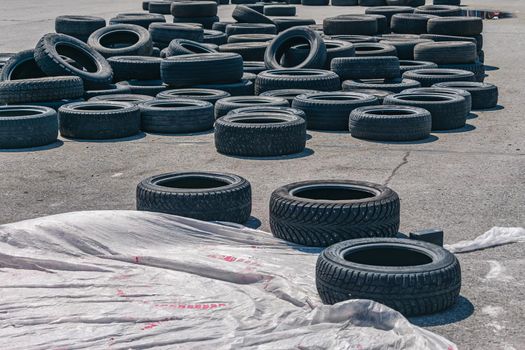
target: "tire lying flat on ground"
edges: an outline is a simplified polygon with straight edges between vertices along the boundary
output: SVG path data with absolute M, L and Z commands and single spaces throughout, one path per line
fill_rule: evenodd
M 286 99 L 289 103 L 291 105 L 293 101 L 294 98 L 299 95 L 319 92 L 319 91 L 303 89 L 281 89 L 279 90 L 271 90 L 260 94 L 259 96 L 263 96 L 280 97 Z
M 399 197 L 394 191 L 381 185 L 366 182 L 343 180 L 320 180 L 318 181 L 307 181 L 290 184 L 277 189 L 272 193 L 270 201 L 270 225 L 272 234 L 278 238 L 302 245 L 324 247 L 350 239 L 369 237 L 392 237 L 398 233 L 399 223 Z
M 30 79 L 14 80 L 0 81 L 0 103 L 11 104 L 61 100 L 62 99 L 72 99 L 81 98 L 84 94 L 84 90 L 82 81 L 79 77 L 67 76 L 65 77 L 54 77 Z
M 100 101 L 98 102 L 81 102 L 64 105 L 59 108 L 60 130 L 60 134 L 64 137 L 82 139 L 111 139 L 122 138 L 132 136 L 140 132 L 140 111 L 137 105 L 129 103 L 119 102 Z
M 478 110 L 479 109 L 487 109 L 492 108 L 497 106 L 498 100 L 498 89 L 495 85 L 487 83 L 473 82 L 445 82 L 433 84 L 433 87 L 445 88 L 460 89 L 465 90 L 471 94 L 472 98 L 472 109 Z
M 239 108 L 250 106 L 270 106 L 285 107 L 289 107 L 288 101 L 282 98 L 277 97 L 259 96 L 235 96 L 233 97 L 229 97 L 219 100 L 215 105 L 215 118 L 217 119 L 227 114 L 232 110 Z
M 397 57 L 391 56 L 380 56 L 376 57 L 344 57 L 332 59 L 331 70 L 338 74 L 341 79 L 363 79 L 386 78 L 395 78 L 400 77 L 399 61 Z
M 104 18 L 91 16 L 65 15 L 56 17 L 55 22 L 55 32 L 68 35 L 76 38 L 85 42 L 86 42 L 91 34 L 97 30 L 101 28 L 106 26 L 106 22 Z
M 447 69 L 437 68 L 435 69 L 421 69 L 411 70 L 402 74 L 403 78 L 414 80 L 418 81 L 422 87 L 429 87 L 436 83 L 444 82 L 449 81 L 475 81 L 475 74 L 469 71 L 454 69 Z
M 378 99 L 374 96 L 364 94 L 349 92 L 320 92 L 306 95 L 299 95 L 292 101 L 292 107 L 302 110 L 305 112 L 308 129 L 317 130 L 330 130 L 334 131 L 341 130 L 348 130 L 348 119 L 352 110 L 359 107 L 379 104 Z
M 148 101 L 140 105 L 141 113 L 141 127 L 143 131 L 158 133 L 187 133 L 211 130 L 215 119 L 213 113 L 213 106 L 210 102 L 188 99 L 179 99 L 170 100 L 158 100 Z
M 156 80 L 160 79 L 160 66 L 162 59 L 157 57 L 139 56 L 115 56 L 108 58 L 107 62 L 111 65 L 114 75 L 114 81 L 122 81 L 131 79 L 146 80 Z
M 461 271 L 459 263 L 455 256 L 438 245 L 425 242 L 406 239 L 385 238 L 370 238 L 342 242 L 329 247 L 319 255 L 316 268 L 316 286 L 322 301 L 327 304 L 333 304 L 350 299 L 371 299 L 388 306 L 407 316 L 414 316 L 439 312 L 448 308 L 456 303 L 461 289 Z
M 445 41 L 441 42 L 428 42 L 417 44 L 414 49 L 414 60 L 425 61 L 430 61 L 439 65 L 442 64 L 453 64 L 470 63 L 475 62 L 477 56 L 476 45 L 470 42 L 452 41 Z
M 243 73 L 243 61 L 241 55 L 234 53 L 211 53 L 209 54 L 192 54 L 170 57 L 164 60 L 161 64 L 161 76 L 163 81 L 169 85 L 175 87 L 184 87 L 202 84 L 238 82 L 242 77 Z
M 160 93 L 155 97 L 158 99 L 174 99 L 178 98 L 187 99 L 192 99 L 209 102 L 215 104 L 218 100 L 232 96 L 228 92 L 219 90 L 210 89 L 188 88 L 185 89 L 177 89 L 167 90 Z
M 262 113 L 252 112 L 250 113 L 232 113 L 218 119 L 215 123 L 215 145 L 218 152 L 223 154 L 241 156 L 278 156 L 299 153 L 304 150 L 306 142 L 306 124 L 304 119 L 294 114 L 272 113 Z
M 411 93 L 422 94 L 429 93 L 446 94 L 459 95 L 465 98 L 466 103 L 465 104 L 465 115 L 469 114 L 472 108 L 472 96 L 468 91 L 461 89 L 454 88 L 434 87 L 435 85 L 431 87 L 414 88 L 408 89 L 401 91 L 404 93 Z
M 21 105 L 17 106 L 0 106 L 0 149 L 11 149 L 37 147 L 47 145 L 56 142 L 58 134 L 58 121 L 57 114 L 52 108 L 34 106 Z
M 374 106 L 362 107 L 355 109 L 350 113 L 349 124 L 349 129 L 352 136 L 358 138 L 381 141 L 409 141 L 425 139 L 430 135 L 432 120 L 431 114 L 425 109 L 407 106 L 392 106 L 385 105 L 381 106 Z
M 403 78 L 404 79 L 378 79 L 356 80 L 347 80 L 343 81 L 342 86 L 342 91 L 347 91 L 354 92 L 354 90 L 367 89 L 377 89 L 386 91 L 390 91 L 392 93 L 397 93 L 402 91 L 406 89 L 417 88 L 422 85 L 417 81 Z
M 153 100 L 155 98 L 147 95 L 131 94 L 113 94 L 111 95 L 101 95 L 93 97 L 89 99 L 90 102 L 99 101 L 104 101 L 123 102 L 135 104 L 137 105 L 147 101 Z
M 284 89 L 302 89 L 324 91 L 335 91 L 340 90 L 340 80 L 336 73 L 330 71 L 311 69 L 275 69 L 261 72 L 257 76 L 255 86 L 255 94 L 258 95 L 266 91 Z
M 432 130 L 448 130 L 460 128 L 465 126 L 467 114 L 464 112 L 467 108 L 465 98 L 459 95 L 431 93 L 419 94 L 415 93 L 401 93 L 387 96 L 384 100 L 384 105 L 401 105 L 419 107 L 428 110 L 432 116 Z
M 475 17 L 456 16 L 458 17 L 441 17 L 430 19 L 427 24 L 427 32 L 431 34 L 455 35 L 462 36 L 473 36 L 481 34 L 483 30 L 483 25 L 482 18 Z
M 434 68 L 438 68 L 438 66 L 436 63 L 427 61 L 404 60 L 403 60 L 399 60 L 400 66 L 400 71 L 401 75 L 405 72 L 410 70 L 423 69 Z
M 249 182 L 240 176 L 224 173 L 214 173 L 195 172 L 191 173 L 171 173 L 154 176 L 144 180 L 138 184 L 136 192 L 137 210 L 158 212 L 182 216 L 200 220 L 245 223 L 249 219 L 251 211 L 251 187 Z

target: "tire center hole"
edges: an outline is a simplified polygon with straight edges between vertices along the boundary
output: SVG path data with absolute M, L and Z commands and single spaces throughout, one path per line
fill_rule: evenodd
M 61 43 L 55 46 L 56 50 L 59 55 L 74 61 L 75 64 L 72 62 L 68 64 L 76 69 L 92 73 L 97 72 L 98 68 L 96 63 L 92 57 L 87 53 L 80 49 L 67 44 Z
M 4 109 L 0 110 L 0 118 L 7 117 L 29 116 L 33 115 L 37 115 L 41 113 L 41 111 L 32 110 L 20 109 L 14 109 L 6 108 L 8 109 Z
M 119 30 L 117 31 L 109 32 L 105 34 L 100 37 L 99 42 L 103 47 L 108 48 L 116 49 L 129 47 L 135 44 L 139 41 L 139 36 L 135 33 L 130 31 L 124 30 Z
M 296 197 L 308 199 L 319 200 L 354 200 L 370 198 L 374 197 L 376 195 L 374 193 L 370 192 L 357 188 L 342 186 L 323 186 L 321 187 L 306 188 L 302 189 L 300 188 L 295 190 L 292 194 Z
M 188 176 L 186 177 L 174 178 L 162 180 L 156 183 L 157 185 L 165 187 L 173 188 L 190 189 L 202 189 L 217 188 L 226 186 L 230 184 L 230 183 L 224 180 L 210 178 L 206 177 L 192 176 Z
M 413 249 L 397 247 L 370 247 L 368 248 L 364 247 L 358 250 L 348 252 L 344 255 L 344 259 L 347 261 L 360 264 L 376 266 L 415 266 L 428 264 L 432 262 L 432 258 L 429 256 Z

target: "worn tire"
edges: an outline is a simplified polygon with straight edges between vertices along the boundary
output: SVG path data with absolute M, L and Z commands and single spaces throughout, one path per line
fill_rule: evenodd
M 213 1 L 175 1 L 171 3 L 171 14 L 175 17 L 183 18 L 202 17 L 209 17 L 216 16 L 218 11 L 217 2 Z
M 467 101 L 460 95 L 429 93 L 422 94 L 410 93 L 400 93 L 387 96 L 384 100 L 384 105 L 401 105 L 419 107 L 428 110 L 432 116 L 432 130 L 450 130 L 464 127 L 466 122 L 467 114 L 465 113 Z
M 130 103 L 100 101 L 98 102 L 80 102 L 63 105 L 58 109 L 60 124 L 60 133 L 63 137 L 79 139 L 114 139 L 132 136 L 140 132 L 140 111 L 138 106 Z
M 275 69 L 284 68 L 281 64 L 281 60 L 287 51 L 292 47 L 305 41 L 307 41 L 310 48 L 307 57 L 301 63 L 292 67 L 297 69 L 306 68 L 321 68 L 324 66 L 327 56 L 327 51 L 325 43 L 318 33 L 310 29 L 303 27 L 299 27 L 297 28 L 291 28 L 281 33 L 275 38 L 271 42 L 266 51 L 264 57 L 265 64 L 268 69 Z
M 481 61 L 477 60 L 471 63 L 461 64 L 439 64 L 437 68 L 446 69 L 452 69 L 469 71 L 473 73 L 475 77 L 475 81 L 480 82 L 484 81 L 486 74 L 484 65 Z
M 90 35 L 87 44 L 93 48 L 105 57 L 118 56 L 151 56 L 153 48 L 153 43 L 149 31 L 138 25 L 122 24 L 113 25 L 99 29 Z
M 425 39 L 397 39 L 393 38 L 395 39 L 391 39 L 381 40 L 379 43 L 390 45 L 396 48 L 397 57 L 401 60 L 414 60 L 414 48 L 419 44 L 432 42 L 431 40 Z
M 333 304 L 350 299 L 370 299 L 397 310 L 405 316 L 415 316 L 439 312 L 448 308 L 456 303 L 461 289 L 461 271 L 459 263 L 454 255 L 441 247 L 427 242 L 393 238 L 385 239 L 371 238 L 342 242 L 327 248 L 319 255 L 316 266 L 316 286 L 322 301 L 327 304 Z
M 427 93 L 442 94 L 448 94 L 459 95 L 465 98 L 465 109 L 464 111 L 465 115 L 469 114 L 472 108 L 472 98 L 471 94 L 467 91 L 462 89 L 435 87 L 434 86 L 430 87 L 414 88 L 403 90 L 402 93 L 410 93 L 423 94 Z
M 266 5 L 268 6 L 264 6 L 264 12 L 263 12 L 265 16 L 284 16 L 282 17 L 291 16 L 295 16 L 296 14 L 296 6 L 290 5 Z
M 337 74 L 342 80 L 349 79 L 369 79 L 380 78 L 384 79 L 400 77 L 400 68 L 398 57 L 390 56 L 376 57 L 353 57 L 335 58 L 331 64 L 331 70 Z
M 40 68 L 37 64 L 34 58 L 34 50 L 24 50 L 6 57 L 2 57 L 3 66 L 0 70 L 0 81 L 24 79 L 42 78 L 47 76 Z
M 240 43 L 233 43 L 221 45 L 219 47 L 219 52 L 228 52 L 240 54 L 244 61 L 264 61 L 266 48 L 268 47 L 269 42 L 244 42 Z
M 130 79 L 130 80 L 118 82 L 116 85 L 120 85 L 128 89 L 131 93 L 135 94 L 139 94 L 151 96 L 155 96 L 161 92 L 166 90 L 169 87 L 160 80 L 140 80 Z
M 282 98 L 288 101 L 290 105 L 291 105 L 295 97 L 299 95 L 306 94 L 316 93 L 320 91 L 313 90 L 301 89 L 280 89 L 278 90 L 272 90 L 261 93 L 259 96 L 263 96 L 276 97 Z
M 390 91 L 392 93 L 398 93 L 406 89 L 417 88 L 421 86 L 419 82 L 414 80 L 401 78 L 395 79 L 381 79 L 373 80 L 375 79 L 363 80 L 347 80 L 343 81 L 342 86 L 342 91 L 358 92 L 354 90 L 371 89 L 377 89 L 386 91 Z
M 225 30 L 225 34 L 229 37 L 233 35 L 246 34 L 271 34 L 275 35 L 277 33 L 277 29 L 274 24 L 256 23 L 235 23 L 233 24 L 228 24 Z
M 48 101 L 52 101 L 64 99 L 74 99 L 82 97 L 84 92 L 83 84 L 81 78 L 70 76 L 63 77 L 55 77 L 15 80 L 0 81 L 0 103 L 9 104 L 22 104 L 34 102 Z
M 405 72 L 402 76 L 404 78 L 419 81 L 422 87 L 429 87 L 436 83 L 444 82 L 449 81 L 475 81 L 475 74 L 469 71 L 454 69 L 450 69 L 437 68 L 433 69 L 417 69 Z
M 138 105 L 144 102 L 149 101 L 154 99 L 154 97 L 146 95 L 132 94 L 111 94 L 109 95 L 100 95 L 93 97 L 89 99 L 90 102 L 103 101 L 121 102 L 130 103 Z
M 346 41 L 325 39 L 324 41 L 327 53 L 325 62 L 322 68 L 329 70 L 333 59 L 339 57 L 351 57 L 355 56 L 355 49 L 352 43 Z M 284 65 L 289 67 L 298 65 L 306 59 L 307 59 L 309 52 L 309 48 L 308 44 L 300 44 L 294 46 L 287 50 L 283 58 Z
M 477 110 L 484 109 L 488 109 L 496 107 L 498 103 L 498 90 L 497 86 L 488 83 L 474 82 L 443 82 L 432 85 L 434 87 L 445 88 L 460 89 L 464 90 L 470 93 L 472 98 L 472 109 Z
M 402 75 L 404 72 L 412 70 L 421 69 L 438 68 L 438 65 L 433 62 L 426 61 L 404 60 L 399 60 L 400 66 L 400 74 Z
M 58 121 L 57 114 L 52 108 L 24 105 L 16 106 L 0 106 L 0 149 L 9 149 L 38 147 L 47 145 L 56 142 L 58 134 Z
M 355 109 L 350 113 L 349 124 L 349 131 L 353 137 L 371 140 L 382 141 L 414 141 L 428 138 L 431 131 L 432 118 L 430 112 L 424 109 L 410 106 L 398 106 L 383 105 L 379 106 L 374 106 L 362 107 Z
M 355 108 L 379 104 L 378 100 L 375 96 L 350 92 L 318 92 L 316 93 L 299 95 L 295 97 L 292 103 L 292 107 L 303 110 L 306 116 L 307 128 L 311 130 L 348 131 L 348 119 L 350 114 Z
M 142 114 L 141 127 L 142 131 L 157 133 L 188 133 L 212 130 L 214 121 L 213 110 L 213 105 L 209 102 L 190 99 L 182 99 L 178 98 L 170 100 L 159 100 L 147 101 L 139 106 Z
M 158 99 L 180 99 L 178 98 L 187 99 L 191 99 L 210 102 L 210 103 L 215 104 L 218 100 L 232 96 L 228 92 L 219 90 L 207 89 L 189 88 L 184 89 L 177 89 L 167 90 L 160 93 L 155 97 Z
M 360 57 L 384 56 L 393 56 L 397 57 L 397 51 L 395 47 L 391 45 L 378 43 L 354 43 L 355 52 L 355 56 Z
M 55 32 L 71 36 L 76 38 L 84 42 L 86 42 L 91 34 L 97 30 L 106 26 L 106 22 L 104 18 L 91 16 L 64 15 L 56 17 L 55 22 Z
M 400 209 L 399 196 L 392 190 L 384 186 L 366 182 L 343 180 L 321 180 L 317 181 L 307 181 L 290 184 L 276 189 L 272 194 L 270 200 L 270 226 L 272 234 L 278 238 L 301 245 L 322 247 L 326 247 L 345 240 L 367 237 L 394 237 L 398 232 L 400 219 L 399 215 Z
M 227 155 L 260 157 L 273 156 L 279 156 L 303 152 L 306 142 L 306 124 L 304 119 L 293 114 L 271 113 L 263 112 L 265 113 L 236 113 L 227 115 L 220 118 L 215 122 L 215 146 L 218 152 Z
M 239 81 L 242 77 L 243 73 L 243 61 L 241 55 L 234 53 L 212 53 L 208 54 L 192 54 L 177 56 L 173 56 L 166 59 L 161 63 L 161 76 L 163 81 L 169 85 L 175 87 L 189 87 L 194 85 L 216 83 L 226 83 Z
M 254 42 L 269 42 L 273 40 L 276 36 L 277 35 L 271 34 L 237 34 L 228 37 L 227 42 L 230 43 Z
M 51 33 L 43 36 L 38 43 L 35 49 L 34 57 L 36 62 L 42 71 L 48 75 L 53 76 L 64 76 L 75 75 L 81 78 L 87 88 L 94 88 L 106 86 L 111 83 L 113 73 L 111 67 L 105 58 L 99 53 L 85 43 L 75 38 L 62 34 L 55 34 Z M 77 68 L 65 60 L 69 55 L 76 63 L 91 69 L 87 70 Z M 65 51 L 58 51 L 56 47 L 60 48 L 65 47 Z
M 112 68 L 114 75 L 114 81 L 118 82 L 131 79 L 148 80 L 160 80 L 160 64 L 163 60 L 157 57 L 141 56 L 114 56 L 107 59 L 108 62 Z
M 428 14 L 433 15 L 444 17 L 455 16 L 461 16 L 461 9 L 459 6 L 441 5 L 423 5 L 425 6 L 420 6 L 415 9 L 414 13 Z
M 191 54 L 212 53 L 216 53 L 217 51 L 201 43 L 185 39 L 173 39 L 166 50 L 166 58 L 174 56 L 184 55 Z
M 144 180 L 138 184 L 136 194 L 137 210 L 158 212 L 187 217 L 199 220 L 244 223 L 249 219 L 251 211 L 251 186 L 247 180 L 237 175 L 222 173 L 214 173 L 195 172 L 191 173 L 171 173 L 153 176 Z
M 198 42 L 202 42 L 204 37 L 204 30 L 200 27 L 191 25 L 176 23 L 152 23 L 149 28 L 149 31 L 153 42 L 162 44 L 162 46 L 167 47 L 173 39 L 183 39 L 190 40 Z
M 239 23 L 261 23 L 274 24 L 274 22 L 269 18 L 255 10 L 243 5 L 239 5 L 234 8 L 232 13 L 232 17 Z
M 165 17 L 160 14 L 154 14 L 139 12 L 141 13 L 125 13 L 117 14 L 117 16 L 110 19 L 109 23 L 110 25 L 121 24 L 129 24 L 138 25 L 146 29 L 153 23 L 162 23 L 166 22 Z
M 235 96 L 231 97 L 228 97 L 217 101 L 214 110 L 215 120 L 227 114 L 231 111 L 236 109 L 245 107 L 250 106 L 270 106 L 285 107 L 289 107 L 288 101 L 282 98 L 277 97 L 259 96 Z
M 240 81 L 229 83 L 202 84 L 194 86 L 194 88 L 211 89 L 219 90 L 227 92 L 232 96 L 249 96 L 254 95 L 254 85 L 252 81 L 245 79 L 238 80 Z
M 427 24 L 430 19 L 435 18 L 440 18 L 437 16 L 425 14 L 413 13 L 400 13 L 392 16 L 391 21 L 391 29 L 393 33 L 404 34 L 423 34 L 427 33 Z
M 482 18 L 476 17 L 455 16 L 453 17 L 441 17 L 430 19 L 427 24 L 427 32 L 431 34 L 466 36 L 473 36 L 481 34 L 483 30 L 483 25 Z
M 322 70 L 308 69 L 276 69 L 261 72 L 257 76 L 255 86 L 255 94 L 258 95 L 266 91 L 284 89 L 302 89 L 324 91 L 335 91 L 340 90 L 340 78 L 334 72 Z
M 442 64 L 458 64 L 475 62 L 477 56 L 476 45 L 469 42 L 449 41 L 451 42 L 427 42 L 416 45 L 414 49 L 414 60 L 427 61 L 433 62 L 439 65 Z
M 347 16 L 328 17 L 323 20 L 323 30 L 326 35 L 374 35 L 378 33 L 378 26 L 377 19 L 368 16 L 358 15 L 345 15 Z
M 205 29 L 204 32 L 203 43 L 211 45 L 211 44 L 218 45 L 218 46 L 227 43 L 228 38 L 226 34 L 222 32 L 208 29 Z
M 288 17 L 286 18 L 277 18 L 273 19 L 273 23 L 274 22 L 276 26 L 277 32 L 281 32 L 294 27 L 301 26 L 315 25 L 316 23 L 314 19 L 296 18 L 292 18 Z

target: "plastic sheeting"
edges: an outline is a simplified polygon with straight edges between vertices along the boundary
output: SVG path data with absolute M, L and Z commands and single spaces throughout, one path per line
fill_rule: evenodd
M 260 231 L 231 227 L 162 214 L 132 211 L 99 211 L 62 214 L 0 226 L 0 349 L 9 349 L 273 349 L 425 349 L 454 350 L 456 346 L 442 337 L 411 324 L 399 313 L 380 304 L 366 300 L 351 300 L 331 306 L 322 304 L 315 289 L 315 264 L 319 250 L 288 244 Z
M 446 249 L 453 253 L 464 253 L 488 248 L 501 245 L 520 242 L 525 242 L 525 229 L 520 227 L 493 227 L 488 231 L 473 240 L 461 241 L 454 244 L 445 246 Z

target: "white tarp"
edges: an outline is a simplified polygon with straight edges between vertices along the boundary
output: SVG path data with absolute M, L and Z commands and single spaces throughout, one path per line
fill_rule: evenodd
M 411 324 L 400 314 L 380 304 L 366 300 L 353 300 L 331 306 L 321 304 L 315 288 L 315 264 L 319 250 L 287 244 L 262 231 L 243 229 L 162 214 L 132 211 L 92 211 L 57 215 L 0 226 L 0 349 L 272 349 L 425 349 L 454 350 L 457 346 L 441 337 Z

